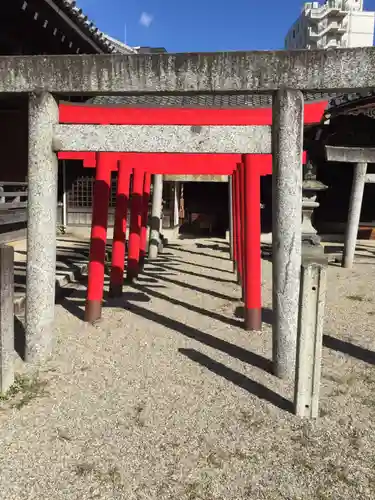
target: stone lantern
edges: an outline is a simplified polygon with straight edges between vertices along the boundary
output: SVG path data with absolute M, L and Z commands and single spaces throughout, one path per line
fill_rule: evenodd
M 309 251 L 318 252 L 322 250 L 320 237 L 318 236 L 317 231 L 314 227 L 312 221 L 313 215 L 315 208 L 319 207 L 319 203 L 316 201 L 318 193 L 327 189 L 328 187 L 316 179 L 316 166 L 309 160 L 303 167 L 302 200 L 302 239 L 303 251 Z

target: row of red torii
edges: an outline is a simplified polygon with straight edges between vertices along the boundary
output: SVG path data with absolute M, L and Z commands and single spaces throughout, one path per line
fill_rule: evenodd
M 232 253 L 233 259 L 242 285 L 244 305 L 244 322 L 246 330 L 260 330 L 262 325 L 261 272 L 260 177 L 272 174 L 272 154 L 230 154 L 144 153 L 78 152 L 59 152 L 59 159 L 82 159 L 85 167 L 96 168 L 94 191 L 87 294 L 85 320 L 91 322 L 100 318 L 103 298 L 108 215 L 111 175 L 112 171 L 118 171 L 115 218 L 110 279 L 110 293 L 117 296 L 122 294 L 126 255 L 126 228 L 128 212 L 130 208 L 130 221 L 126 277 L 130 281 L 137 277 L 142 268 L 147 249 L 147 236 L 148 214 L 152 175 L 201 175 L 232 176 Z M 226 125 L 238 126 L 245 125 L 272 125 L 272 108 L 224 109 L 144 108 L 109 107 L 86 105 L 59 104 L 59 123 L 114 125 L 187 125 L 191 126 Z M 327 102 L 305 104 L 304 124 L 313 124 L 321 121 Z

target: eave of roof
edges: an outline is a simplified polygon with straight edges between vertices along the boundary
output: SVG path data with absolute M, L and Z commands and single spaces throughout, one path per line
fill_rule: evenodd
M 223 95 L 215 94 L 209 95 L 188 95 L 184 96 L 178 95 L 144 95 L 98 96 L 89 99 L 86 104 L 96 106 L 139 107 L 154 108 L 166 107 L 173 108 L 205 108 L 228 109 L 259 108 L 269 108 L 272 104 L 272 95 L 266 94 L 227 94 Z M 305 93 L 305 101 L 310 103 L 312 102 L 327 101 L 333 96 L 321 92 L 313 94 Z
M 106 37 L 104 33 L 97 28 L 93 22 L 88 19 L 88 18 L 76 4 L 76 0 L 47 0 L 50 5 L 52 3 L 74 22 L 77 27 L 96 44 L 99 52 L 110 53 L 115 52 L 115 45 Z
M 356 93 L 341 95 L 331 100 L 327 111 L 331 116 L 335 116 L 339 114 L 345 114 L 349 112 L 375 102 L 375 91 L 373 90 L 362 94 Z
M 127 54 L 136 54 L 137 52 L 136 48 L 131 47 L 128 45 L 114 38 L 107 34 L 103 34 L 113 46 L 115 51 L 120 53 Z

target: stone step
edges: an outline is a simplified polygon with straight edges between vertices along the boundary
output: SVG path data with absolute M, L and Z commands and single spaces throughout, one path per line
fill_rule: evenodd
M 66 270 L 66 272 L 57 269 L 56 280 L 56 300 L 61 296 L 63 289 L 66 289 L 70 285 L 80 280 L 87 272 L 87 263 L 78 262 L 72 264 L 71 268 Z M 14 311 L 16 315 L 22 315 L 24 311 L 26 299 L 26 285 L 20 286 L 16 281 L 19 276 L 26 278 L 26 272 L 24 271 L 20 273 L 15 273 L 15 282 L 14 305 Z

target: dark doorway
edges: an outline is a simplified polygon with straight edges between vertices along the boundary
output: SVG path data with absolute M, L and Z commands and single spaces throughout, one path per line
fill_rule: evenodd
M 182 224 L 180 228 L 180 234 L 185 236 L 206 237 L 215 237 L 224 238 L 225 234 L 229 227 L 229 195 L 227 182 L 186 182 L 183 189 L 184 197 L 185 216 Z

